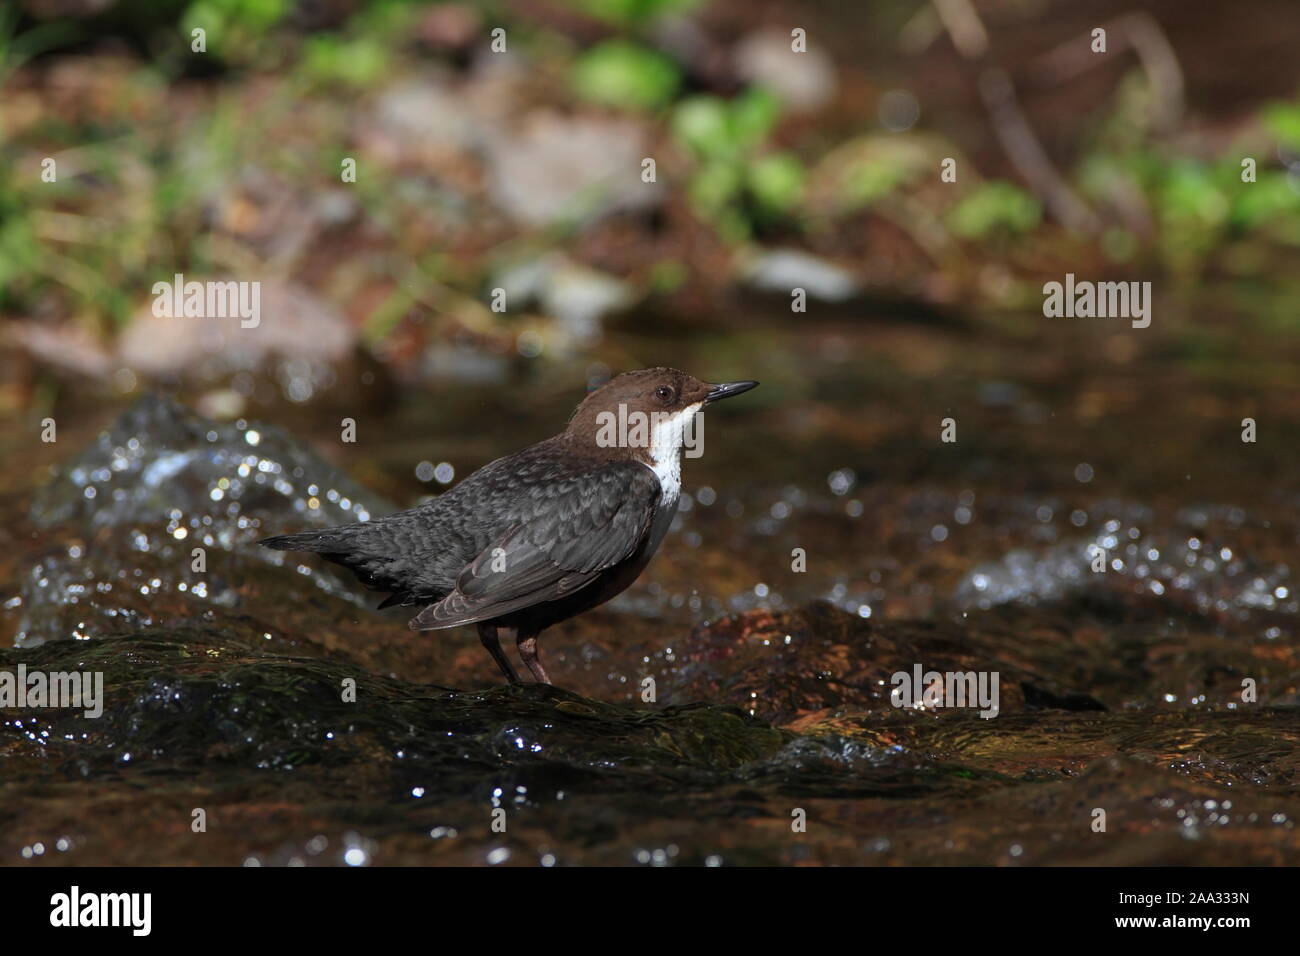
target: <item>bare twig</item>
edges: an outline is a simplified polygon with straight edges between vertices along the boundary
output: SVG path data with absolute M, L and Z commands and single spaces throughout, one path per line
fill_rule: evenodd
M 988 51 L 988 35 L 977 13 L 969 0 L 933 0 L 935 8 L 945 28 L 952 38 L 955 46 L 964 57 L 974 60 L 982 59 Z
M 1013 83 L 1004 68 L 988 63 L 988 33 L 970 0 L 932 0 L 939 17 L 958 51 L 967 59 L 981 66 L 979 90 L 1000 142 L 1008 157 L 1032 190 L 1042 201 L 1052 216 L 1073 232 L 1094 233 L 1100 229 L 1100 220 L 1090 208 L 1069 186 L 1050 160 L 1020 106 Z
M 1005 71 L 998 67 L 988 67 L 979 76 L 979 91 L 992 119 L 994 128 L 1004 149 L 1034 193 L 1040 197 L 1052 215 L 1069 230 L 1085 233 L 1095 233 L 1101 228 L 1099 219 L 1068 185 L 1052 163 L 1032 129 L 1017 99 L 1013 84 Z
M 1159 132 L 1167 132 L 1175 128 L 1182 116 L 1184 99 L 1184 77 L 1174 49 L 1161 25 L 1146 12 L 1131 12 L 1103 25 L 1112 41 L 1112 51 L 1133 50 L 1147 75 L 1154 95 L 1153 125 Z M 1090 45 L 1074 39 L 1039 57 L 1030 65 L 1029 75 L 1035 82 L 1045 85 L 1066 82 L 1106 61 L 1093 54 Z

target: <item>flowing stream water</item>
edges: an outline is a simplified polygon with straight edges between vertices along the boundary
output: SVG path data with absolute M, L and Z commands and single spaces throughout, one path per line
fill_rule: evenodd
M 192 395 L 145 393 L 109 403 L 70 395 L 54 446 L 10 435 L 0 494 L 12 519 L 0 533 L 1 670 L 103 672 L 104 715 L 17 707 L 0 711 L 0 861 L 41 863 L 400 864 L 1042 864 L 1295 863 L 1300 861 L 1300 655 L 1296 563 L 1300 400 L 1293 352 L 1243 314 L 1185 306 L 1140 332 L 1100 321 L 991 316 L 983 327 L 866 315 L 799 326 L 758 309 L 684 331 L 654 315 L 633 316 L 609 332 L 604 348 L 612 365 L 674 364 L 704 378 L 759 378 L 763 387 L 706 415 L 704 457 L 684 463 L 685 495 L 672 532 L 644 577 L 616 601 L 544 634 L 542 652 L 557 687 L 502 686 L 471 630 L 416 634 L 347 578 L 305 556 L 266 552 L 251 543 L 266 534 L 367 518 L 443 488 L 416 464 L 450 465 L 456 476 L 560 429 L 588 370 L 575 362 L 542 372 L 503 365 L 496 380 L 397 390 L 348 368 L 312 403 L 264 402 L 237 422 L 212 422 L 190 410 Z M 970 707 L 894 706 L 893 674 L 924 671 L 997 673 L 1001 700 L 992 720 Z M 338 442 L 342 417 L 358 420 L 356 446 Z M 1241 441 L 1245 417 L 1257 420 L 1258 441 Z M 206 810 L 207 833 L 192 831 L 194 809 Z

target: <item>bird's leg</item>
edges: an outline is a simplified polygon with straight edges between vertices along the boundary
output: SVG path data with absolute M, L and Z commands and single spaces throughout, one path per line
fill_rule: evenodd
M 491 655 L 498 666 L 511 684 L 519 683 L 518 677 L 513 667 L 502 650 L 498 637 L 497 627 L 487 623 L 478 623 L 477 627 L 480 640 L 483 645 Z
M 552 684 L 540 661 L 537 643 L 538 630 L 519 628 L 516 632 L 516 642 L 521 658 L 537 682 L 548 684 Z

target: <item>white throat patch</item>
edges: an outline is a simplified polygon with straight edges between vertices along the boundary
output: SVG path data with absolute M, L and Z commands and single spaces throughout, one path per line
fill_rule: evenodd
M 661 503 L 673 503 L 679 498 L 681 485 L 681 453 L 687 428 L 691 420 L 704 403 L 700 402 L 687 407 L 670 417 L 663 419 L 653 426 L 649 451 L 650 465 L 659 480 L 661 488 Z

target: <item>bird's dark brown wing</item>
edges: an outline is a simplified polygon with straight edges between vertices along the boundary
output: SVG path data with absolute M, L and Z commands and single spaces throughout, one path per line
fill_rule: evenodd
M 650 469 L 635 461 L 606 464 L 595 470 L 550 483 L 547 494 L 518 499 L 510 528 L 493 540 L 461 572 L 452 591 L 410 620 L 411 629 L 432 630 L 492 619 L 529 606 L 566 597 L 593 582 L 603 571 L 632 556 L 646 535 L 657 509 L 661 491 L 658 479 Z

